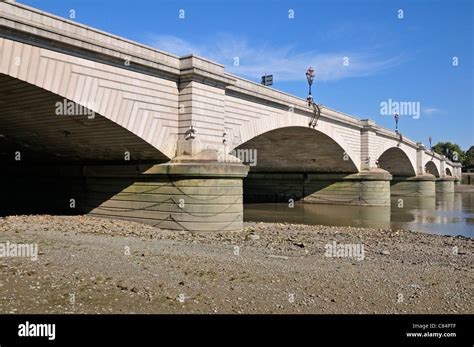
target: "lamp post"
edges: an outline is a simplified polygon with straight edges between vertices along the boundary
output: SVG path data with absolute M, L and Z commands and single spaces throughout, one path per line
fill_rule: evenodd
M 398 133 L 398 122 L 400 118 L 401 117 L 397 114 L 395 114 L 394 117 L 396 124 L 396 133 Z
M 311 94 L 311 89 L 315 76 L 315 70 L 311 67 L 309 67 L 306 73 L 306 75 L 309 87 L 309 94 L 307 98 L 308 104 L 310 106 L 312 105 L 313 101 L 312 92 Z
M 432 150 L 432 137 L 430 136 L 429 138 L 430 150 Z
M 306 76 L 309 87 L 309 94 L 307 98 L 307 102 L 309 107 L 313 108 L 313 116 L 310 121 L 309 124 L 310 127 L 315 128 L 317 125 L 319 118 L 321 114 L 321 110 L 320 106 L 323 106 L 315 103 L 312 96 L 311 89 L 313 83 L 315 78 L 315 70 L 311 67 L 310 66 L 306 72 Z

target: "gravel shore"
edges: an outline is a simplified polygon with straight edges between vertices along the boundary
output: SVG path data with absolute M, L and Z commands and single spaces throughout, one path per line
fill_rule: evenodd
M 0 313 L 470 313 L 474 313 L 473 295 L 474 291 L 474 242 L 470 238 L 433 235 L 415 232 L 360 228 L 261 223 L 246 223 L 244 231 L 231 233 L 205 233 L 195 234 L 163 230 L 134 222 L 96 218 L 89 216 L 13 216 L 0 218 L 0 245 L 38 243 L 38 260 L 25 257 L 0 257 Z M 329 245 L 339 245 L 341 252 L 328 253 Z M 363 248 L 363 255 L 350 252 L 351 247 Z

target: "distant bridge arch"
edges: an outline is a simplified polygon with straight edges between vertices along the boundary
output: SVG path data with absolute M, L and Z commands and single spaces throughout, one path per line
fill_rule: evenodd
M 425 171 L 426 173 L 434 175 L 434 176 L 439 178 L 440 176 L 440 171 L 435 162 L 431 160 L 425 164 Z
M 253 137 L 236 147 L 236 149 L 245 149 L 256 150 L 258 161 L 255 169 L 251 167 L 251 171 L 261 171 L 270 170 L 275 171 L 298 172 L 339 173 L 354 173 L 358 172 L 357 163 L 351 156 L 355 155 L 350 149 L 341 137 L 337 136 L 332 137 L 324 133 L 321 128 L 314 129 L 304 125 L 298 126 L 282 126 L 266 131 L 270 126 L 263 126 L 263 123 L 261 127 L 254 127 L 255 131 L 248 134 Z
M 401 176 L 410 177 L 416 175 L 416 166 L 412 162 L 406 152 L 399 147 L 390 147 L 383 152 L 378 158 L 379 167 L 389 172 L 395 176 Z

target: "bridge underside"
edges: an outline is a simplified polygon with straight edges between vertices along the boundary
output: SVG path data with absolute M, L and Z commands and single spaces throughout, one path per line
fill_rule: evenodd
M 149 161 L 155 163 L 165 162 L 169 160 L 164 154 L 132 133 L 108 119 L 85 108 L 78 108 L 76 104 L 66 101 L 68 105 L 76 105 L 73 110 L 79 110 L 84 114 L 68 115 L 56 115 L 57 103 L 64 103 L 65 98 L 14 78 L 0 74 L 0 155 L 3 162 L 15 160 L 14 152 L 19 152 L 24 162 L 87 162 L 106 162 L 111 161 L 124 162 L 126 152 L 130 153 L 130 160 L 137 161 Z
M 415 169 L 411 163 L 407 155 L 401 149 L 396 147 L 392 147 L 385 151 L 378 159 L 378 163 L 379 167 L 389 172 L 394 176 L 401 177 L 412 177 L 416 175 Z
M 243 144 L 237 147 L 237 149 L 244 149 L 255 150 L 257 154 L 257 166 L 250 166 L 250 172 L 284 172 L 339 173 L 345 174 L 358 172 L 357 168 L 352 161 L 352 160 L 338 144 L 328 136 L 320 132 L 310 128 L 298 127 L 286 127 L 267 132 L 250 140 Z

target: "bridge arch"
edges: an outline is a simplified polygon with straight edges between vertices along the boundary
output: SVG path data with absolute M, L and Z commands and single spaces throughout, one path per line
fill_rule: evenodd
M 432 160 L 428 160 L 430 161 L 427 161 L 424 167 L 424 171 L 427 173 L 434 175 L 436 177 L 440 177 L 440 171 L 437 164 Z
M 238 141 L 234 141 L 232 148 L 238 148 L 246 144 L 262 135 L 267 136 L 273 131 L 278 131 L 277 134 L 283 134 L 290 129 L 294 130 L 298 129 L 295 134 L 295 142 L 299 140 L 303 133 L 308 136 L 318 133 L 332 140 L 342 151 L 350 160 L 356 167 L 356 172 L 360 171 L 360 129 L 356 128 L 352 129 L 348 125 L 343 129 L 332 121 L 322 118 L 319 120 L 315 129 L 309 127 L 308 124 L 310 117 L 302 114 L 291 112 L 284 112 L 275 114 L 271 117 L 263 117 L 255 118 L 237 128 L 232 129 L 231 133 L 238 138 Z M 348 142 L 349 137 L 355 139 L 356 144 Z M 348 135 L 347 131 L 352 131 L 353 134 Z M 349 171 L 353 173 L 353 168 Z
M 452 176 L 452 173 L 450 169 L 448 168 L 445 169 L 445 174 L 448 176 Z
M 66 99 L 59 95 L 12 77 L 0 73 L 0 157 L 13 158 L 13 153 L 20 152 L 23 158 L 30 162 L 51 161 L 65 161 L 70 162 L 79 160 L 84 162 L 103 161 L 114 161 L 123 163 L 125 156 L 129 156 L 130 161 L 148 161 L 159 162 L 168 160 L 164 154 L 135 134 L 125 128 L 85 107 Z
M 398 147 L 390 147 L 381 154 L 378 159 L 378 166 L 383 169 L 389 172 L 394 176 L 411 177 L 416 175 L 416 171 L 414 166 L 405 151 Z
M 257 158 L 256 167 L 250 167 L 250 171 L 305 172 L 330 173 L 356 173 L 358 170 L 356 163 L 347 151 L 332 137 L 324 133 L 318 129 L 309 128 L 308 126 L 290 126 L 286 127 L 281 127 L 263 132 L 234 148 L 238 151 L 244 149 L 256 151 Z
M 151 158 L 166 161 L 175 155 L 175 141 L 168 141 L 174 135 L 169 127 L 164 126 L 163 117 L 159 117 L 159 111 L 165 111 L 159 104 L 158 97 L 150 95 L 150 89 L 157 88 L 155 95 L 160 93 L 159 83 L 165 83 L 159 79 L 112 66 L 6 39 L 0 38 L 0 78 L 8 84 L 18 84 L 18 91 L 28 90 L 46 100 L 73 102 L 76 105 L 80 105 L 94 113 L 96 118 L 85 121 L 72 117 L 69 125 L 75 125 L 74 130 L 81 122 L 88 125 L 90 134 L 97 130 L 96 144 L 105 142 L 108 136 L 117 136 L 116 144 L 126 143 L 129 138 L 141 144 L 141 149 L 150 154 L 140 158 L 140 151 L 134 151 L 131 156 L 139 159 Z M 166 111 L 170 113 L 177 112 L 177 100 L 175 107 L 168 107 Z M 44 111 L 50 113 L 52 105 L 41 105 Z M 89 152 L 100 148 L 89 146 Z M 101 140 L 99 128 L 104 132 Z M 0 109 L 4 109 L 5 105 L 0 103 Z M 143 90 L 148 89 L 148 94 Z M 39 131 L 39 137 L 43 133 Z M 75 145 L 81 147 L 80 143 Z M 42 139 L 50 138 L 46 136 Z

